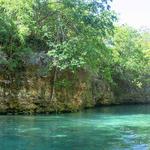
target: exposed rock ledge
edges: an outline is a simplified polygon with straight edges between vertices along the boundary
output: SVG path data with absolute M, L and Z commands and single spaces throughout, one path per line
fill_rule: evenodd
M 21 76 L 21 80 L 19 84 L 13 81 L 15 80 L 10 81 L 5 79 L 1 77 L 0 80 L 0 113 L 18 113 L 25 114 L 41 113 L 62 112 L 66 112 L 77 111 L 83 108 L 93 107 L 97 105 L 103 105 L 122 104 L 129 103 L 127 104 L 142 103 L 150 103 L 150 85 L 146 84 L 142 89 L 138 88 L 125 87 L 122 83 L 119 87 L 119 94 L 116 94 L 116 91 L 112 89 L 108 83 L 98 78 L 91 79 L 88 74 L 84 71 L 79 71 L 76 75 L 69 72 L 65 72 L 57 76 L 58 85 L 55 85 L 55 95 L 56 99 L 50 102 L 50 95 L 52 87 L 51 86 L 52 83 L 51 76 L 46 76 L 42 77 L 34 73 L 36 69 L 34 69 L 31 67 L 26 72 L 22 78 Z M 63 80 L 66 79 L 66 82 Z

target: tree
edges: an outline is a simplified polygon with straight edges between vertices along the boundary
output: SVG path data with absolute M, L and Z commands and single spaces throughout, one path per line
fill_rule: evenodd
M 106 54 L 107 47 L 105 41 L 109 35 L 113 33 L 113 22 L 117 19 L 110 9 L 110 0 L 91 0 L 89 1 L 79 0 L 16 0 L 0 0 L 0 9 L 3 14 L 9 18 L 11 18 L 11 23 L 9 30 L 5 25 L 3 26 L 7 32 L 7 34 L 14 33 L 12 37 L 20 42 L 16 42 L 16 40 L 11 40 L 8 38 L 9 43 L 1 42 L 1 50 L 7 55 L 15 62 L 15 69 L 21 64 L 23 69 L 23 63 L 22 58 L 30 48 L 33 52 L 33 53 L 41 51 L 48 54 L 50 58 L 49 65 L 49 69 L 53 77 L 52 89 L 50 99 L 53 100 L 54 98 L 55 81 L 56 81 L 58 73 L 64 70 L 75 72 L 80 68 L 85 68 L 89 70 L 97 70 L 99 64 L 103 62 L 103 59 Z M 10 24 L 9 21 L 10 19 L 5 19 L 6 24 Z M 7 48 L 10 45 L 11 49 Z M 7 39 L 4 37 L 5 41 Z M 1 29 L 1 33 L 3 32 Z
M 127 26 L 122 26 L 116 28 L 113 40 L 112 52 L 113 60 L 113 76 L 116 78 L 120 78 L 121 80 L 125 80 L 126 82 L 133 83 L 136 85 L 140 86 L 141 78 L 145 73 L 146 75 L 146 67 L 148 62 L 146 58 L 145 52 L 148 48 L 149 46 L 144 44 L 145 42 L 143 41 L 145 41 L 142 33 L 139 31 Z

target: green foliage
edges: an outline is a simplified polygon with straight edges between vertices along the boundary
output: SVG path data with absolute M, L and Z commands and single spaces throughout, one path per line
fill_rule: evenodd
M 145 44 L 144 45 L 145 41 L 143 35 L 141 32 L 134 29 L 130 27 L 126 26 L 121 26 L 123 27 L 118 27 L 116 28 L 113 40 L 112 52 L 113 64 L 113 76 L 117 76 L 119 78 L 123 80 L 128 81 L 131 83 L 136 83 L 134 84 L 140 85 L 140 78 L 148 73 L 146 67 L 147 69 L 148 60 L 146 57 L 145 52 L 148 48 L 149 46 Z
M 114 28 L 113 24 L 116 19 L 116 15 L 110 9 L 110 0 L 96 0 L 92 1 L 76 0 L 59 0 L 61 1 L 53 0 L 0 0 L 0 67 L 7 72 L 18 72 L 25 69 L 26 65 L 26 57 L 28 57 L 32 54 L 37 53 L 42 51 L 49 56 L 48 67 L 50 71 L 55 69 L 60 71 L 67 70 L 74 72 L 80 68 L 88 70 L 95 73 L 99 72 L 100 76 L 104 79 L 112 83 L 114 80 L 114 76 L 124 80 L 128 80 L 131 82 L 137 81 L 141 75 L 148 73 L 149 64 L 149 55 L 150 45 L 148 32 L 140 32 L 126 26 L 118 27 Z M 46 59 L 43 56 L 42 59 Z
M 51 70 L 55 67 L 61 70 L 68 69 L 73 71 L 79 68 L 83 67 L 92 68 L 96 69 L 98 64 L 102 61 L 101 59 L 101 55 L 106 47 L 104 41 L 107 37 L 109 35 L 113 33 L 113 22 L 116 18 L 114 14 L 110 10 L 109 0 L 93 1 L 71 0 L 63 0 L 59 1 L 55 0 L 43 0 L 45 1 L 37 0 L 0 0 L 1 5 L 0 9 L 3 19 L 0 23 L 2 27 L 0 32 L 1 34 L 1 38 L 2 48 L 9 52 L 10 55 L 22 53 L 24 48 L 29 47 L 34 51 L 43 51 L 48 52 L 48 55 L 52 58 L 49 64 Z M 13 58 L 13 61 L 15 62 L 18 58 Z M 14 63 L 14 66 L 21 64 L 19 63 Z M 4 18 L 3 15 L 7 17 L 7 19 Z M 12 48 L 7 48 L 5 48 L 9 46 Z
M 14 21 L 15 20 L 12 20 L 11 16 L 7 15 L 2 7 L 0 9 L 1 12 L 0 17 L 0 53 L 1 61 L 0 59 L 1 72 L 5 72 L 6 75 L 11 75 L 11 73 L 17 71 L 17 70 L 21 70 L 23 69 L 24 59 L 30 51 L 30 49 L 26 47 L 23 41 L 22 42 L 22 38 L 20 35 L 19 30 L 17 26 Z
M 48 39 L 47 44 L 49 45 L 49 49 L 48 55 L 54 60 L 50 64 L 50 68 L 56 67 L 60 69 L 60 70 L 69 69 L 73 71 L 78 68 L 85 67 L 90 68 L 90 70 L 94 68 L 96 71 L 97 66 L 100 62 L 101 54 L 105 48 L 104 39 L 107 38 L 107 35 L 112 34 L 113 28 L 113 21 L 116 19 L 113 13 L 110 12 L 107 8 L 109 5 L 105 2 L 101 3 L 97 1 L 88 2 L 77 0 L 73 1 L 69 0 L 67 1 L 62 1 L 58 3 L 49 4 L 49 11 L 52 13 L 51 18 L 47 17 L 48 21 L 44 25 L 44 29 L 42 27 L 43 37 Z M 45 25 L 48 24 L 53 23 L 51 27 Z

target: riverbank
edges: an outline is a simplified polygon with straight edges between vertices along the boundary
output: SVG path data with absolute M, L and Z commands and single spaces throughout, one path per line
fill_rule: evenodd
M 28 68 L 24 74 L 13 78 L 11 81 L 1 77 L 0 84 L 0 114 L 46 114 L 57 113 L 72 112 L 76 112 L 84 109 L 91 108 L 99 106 L 99 107 L 103 106 L 114 105 L 139 104 L 144 104 L 150 103 L 150 98 L 149 85 L 147 81 L 142 88 L 136 87 L 126 82 L 122 83 L 121 81 L 116 84 L 119 86 L 111 86 L 107 81 L 103 80 L 98 77 L 94 77 L 84 70 L 80 70 L 75 74 L 71 72 L 62 72 L 57 75 L 57 81 L 55 85 L 53 85 L 53 78 L 51 75 L 43 76 L 37 74 L 38 68 L 34 66 Z M 52 90 L 53 92 L 53 100 L 52 97 Z

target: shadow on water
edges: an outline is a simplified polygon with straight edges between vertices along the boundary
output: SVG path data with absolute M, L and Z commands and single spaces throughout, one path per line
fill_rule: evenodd
M 98 107 L 95 109 L 88 109 L 83 112 L 87 112 L 85 113 L 91 112 L 100 113 L 111 114 L 118 115 L 116 114 L 122 115 L 131 114 L 129 115 L 136 114 L 150 114 L 150 104 L 136 104 L 134 105 L 120 105 L 106 106 L 102 106 Z

